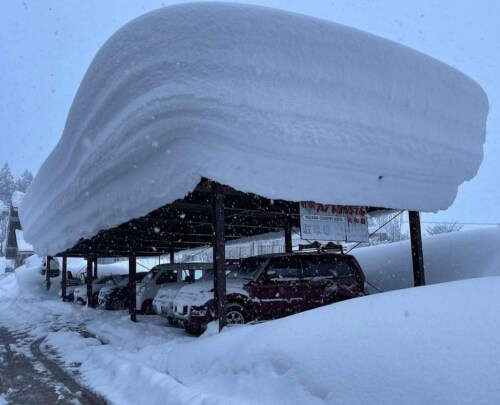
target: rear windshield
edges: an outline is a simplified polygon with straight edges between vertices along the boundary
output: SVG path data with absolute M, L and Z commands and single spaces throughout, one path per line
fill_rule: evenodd
M 318 277 L 345 277 L 353 274 L 352 268 L 344 257 L 329 255 L 313 255 L 309 256 L 302 256 L 301 258 L 303 269 L 303 277 L 307 278 Z

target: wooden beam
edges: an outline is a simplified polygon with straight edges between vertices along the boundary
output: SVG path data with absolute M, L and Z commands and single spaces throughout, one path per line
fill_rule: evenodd
M 47 291 L 50 290 L 51 283 L 50 278 L 50 268 L 51 256 L 46 256 L 46 266 L 45 279 L 46 287 Z
M 214 295 L 216 314 L 219 324 L 219 332 L 226 324 L 226 312 L 227 308 L 226 295 L 225 255 L 225 235 L 224 212 L 224 189 L 221 184 L 214 182 L 212 184 L 213 228 L 213 236 L 214 234 L 213 247 L 214 275 Z
M 63 255 L 62 258 L 62 278 L 61 282 L 62 298 L 63 302 L 66 302 L 67 298 L 66 296 L 67 290 L 67 256 Z
M 87 259 L 87 266 L 86 273 L 87 281 L 86 279 L 87 293 L 87 306 L 89 307 L 93 307 L 92 300 L 93 290 L 93 286 L 92 281 L 93 283 L 92 272 L 92 260 L 90 256 L 87 256 L 86 261 Z
M 98 258 L 96 254 L 93 258 L 93 275 L 94 279 L 97 279 L 98 277 Z
M 409 211 L 409 220 L 410 232 L 411 244 L 412 258 L 414 281 L 414 286 L 421 286 L 425 285 L 425 277 L 424 266 L 423 253 L 421 231 L 420 221 L 420 217 L 419 212 L 415 211 Z
M 291 253 L 293 248 L 292 241 L 292 229 L 291 225 L 287 223 L 285 226 L 284 230 L 285 248 L 285 252 L 290 253 Z
M 136 256 L 135 251 L 130 251 L 129 256 L 129 313 L 131 321 L 137 322 L 136 311 L 136 286 L 137 282 L 136 277 Z
M 136 274 L 137 271 L 136 240 L 135 230 L 132 226 L 129 231 L 129 238 L 131 242 L 130 245 L 129 256 L 129 312 L 130 318 L 132 322 L 137 322 L 136 309 L 136 287 L 137 283 Z

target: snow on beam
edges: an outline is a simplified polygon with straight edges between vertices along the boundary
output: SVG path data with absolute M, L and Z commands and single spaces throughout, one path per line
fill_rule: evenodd
M 61 139 L 39 171 L 19 210 L 26 237 L 39 255 L 64 251 L 77 241 L 136 218 L 188 194 L 203 176 L 246 192 L 292 201 L 308 200 L 345 205 L 364 205 L 424 211 L 444 210 L 452 204 L 460 184 L 474 177 L 482 160 L 488 101 L 483 89 L 462 73 L 432 58 L 385 39 L 338 24 L 283 11 L 240 4 L 198 3 L 162 8 L 131 21 L 111 37 L 99 51 L 88 70 L 75 97 Z

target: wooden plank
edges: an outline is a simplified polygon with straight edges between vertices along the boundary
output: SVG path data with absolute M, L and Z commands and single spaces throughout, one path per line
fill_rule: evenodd
M 62 278 L 61 282 L 62 298 L 63 302 L 66 302 L 67 298 L 66 296 L 67 292 L 67 256 L 63 255 L 65 256 L 62 256 Z
M 425 285 L 425 279 L 424 264 L 422 242 L 420 221 L 420 217 L 419 212 L 415 211 L 409 211 L 409 218 L 410 234 L 411 244 L 412 258 L 414 281 L 414 286 L 421 286 Z
M 226 324 L 226 312 L 227 308 L 226 289 L 225 260 L 225 235 L 224 212 L 224 191 L 223 186 L 213 181 L 212 186 L 213 225 L 214 238 L 213 245 L 214 271 L 214 295 L 216 314 L 219 324 L 219 332 Z

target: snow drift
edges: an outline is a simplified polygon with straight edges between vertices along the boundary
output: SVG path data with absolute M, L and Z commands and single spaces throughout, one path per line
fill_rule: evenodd
M 441 404 L 497 404 L 500 397 L 500 325 L 497 321 L 500 304 L 500 277 L 481 278 L 378 294 L 334 304 L 283 319 L 256 325 L 230 328 L 219 335 L 210 335 L 210 330 L 200 339 L 194 339 L 178 328 L 165 327 L 166 321 L 154 316 L 141 316 L 138 323 L 130 322 L 126 311 L 102 311 L 60 302 L 44 294 L 27 296 L 22 290 L 17 268 L 16 274 L 0 275 L 0 325 L 39 337 L 47 336 L 47 343 L 70 373 L 77 371 L 83 382 L 115 404 L 282 404 Z M 438 274 L 442 280 L 492 274 L 493 270 L 499 271 L 500 255 L 492 250 L 498 244 L 499 230 L 482 229 L 425 238 L 426 262 L 447 264 Z M 383 252 L 394 245 L 365 248 L 367 262 L 376 257 L 375 251 Z M 393 254 L 390 270 L 405 267 L 406 256 Z M 84 337 L 75 331 L 85 329 L 107 344 L 100 345 L 98 340 Z M 469 263 L 455 268 L 451 263 Z M 402 273 L 395 272 L 390 276 L 398 278 Z M 385 261 L 382 256 L 375 266 Z
M 232 328 L 225 333 L 178 346 L 168 354 L 164 368 L 168 374 L 181 383 L 212 394 L 225 397 L 226 403 L 261 404 L 285 403 L 290 404 L 413 404 L 432 403 L 447 404 L 496 404 L 500 395 L 500 325 L 493 320 L 500 309 L 500 277 L 463 281 L 398 291 L 355 299 L 331 305 L 279 320 L 251 327 Z
M 476 229 L 430 236 L 423 238 L 423 249 L 426 284 L 434 284 L 471 278 L 500 276 L 500 228 L 491 228 L 487 229 Z M 361 265 L 369 282 L 382 291 L 389 291 L 413 286 L 413 273 L 410 240 L 401 242 L 355 249 L 351 252 L 357 259 Z M 377 292 L 370 287 L 370 293 Z
M 475 82 L 454 69 L 427 56 L 390 41 L 345 26 L 287 12 L 241 4 L 199 3 L 168 7 L 147 14 L 125 25 L 104 44 L 88 69 L 71 107 L 61 140 L 40 169 L 19 211 L 26 237 L 39 255 L 54 254 L 74 245 L 80 237 L 90 237 L 99 231 L 145 214 L 184 195 L 195 187 L 202 175 L 241 190 L 275 198 L 432 211 L 447 208 L 454 200 L 459 184 L 474 177 L 482 159 L 488 103 L 486 95 Z

